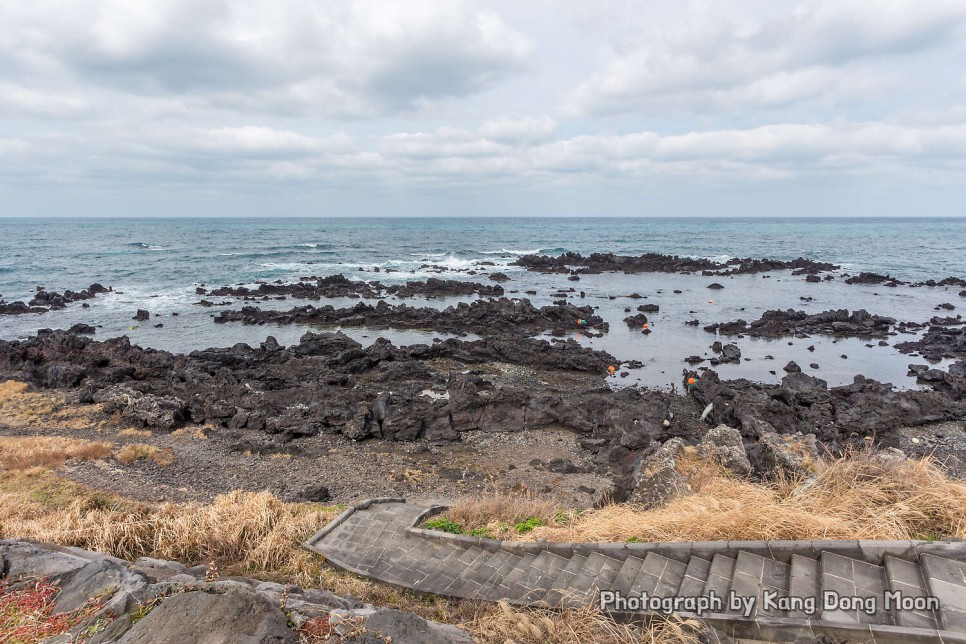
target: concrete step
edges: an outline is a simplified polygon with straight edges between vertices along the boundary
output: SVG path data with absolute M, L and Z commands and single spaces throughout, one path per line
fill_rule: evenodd
M 741 550 L 736 558 L 730 589 L 736 596 L 744 598 L 755 598 L 752 614 L 746 616 L 765 615 L 772 617 L 786 617 L 786 611 L 780 608 L 779 600 L 788 596 L 788 592 L 790 565 L 776 560 L 747 552 Z
M 812 598 L 814 602 L 814 612 L 810 616 L 803 608 L 794 608 L 788 611 L 788 618 L 819 620 L 821 615 L 820 578 L 820 565 L 818 560 L 805 556 L 794 554 L 791 556 L 788 595 L 792 598 Z
M 475 546 L 464 549 L 455 549 L 450 552 L 435 569 L 422 583 L 422 589 L 428 590 L 432 592 L 442 592 L 447 588 L 462 574 L 466 571 L 479 559 L 490 554 Z
M 663 597 L 670 597 L 675 596 L 687 569 L 687 564 L 653 553 L 648 553 L 631 588 L 630 595 L 636 596 L 646 593 L 650 596 Z
M 496 591 L 501 599 L 514 599 L 514 588 L 519 580 L 527 575 L 531 566 L 538 556 L 537 554 L 529 553 L 524 556 L 505 576 L 503 580 L 497 588 Z
M 570 560 L 547 551 L 543 551 L 529 564 L 523 574 L 515 578 L 514 582 L 508 585 L 506 597 L 509 599 L 534 603 L 545 599 L 550 586 L 559 573 L 565 568 Z M 526 558 L 520 562 L 519 567 L 525 566 Z
M 677 594 L 683 597 L 697 597 L 702 595 L 705 583 L 706 583 L 711 565 L 711 561 L 697 556 L 692 556 L 688 562 L 684 575 L 679 586 Z
M 523 559 L 518 555 L 503 551 L 494 554 L 494 558 L 497 562 L 494 572 L 482 585 L 480 591 L 483 597 L 492 601 L 501 599 L 499 590 L 505 578 L 519 563 Z
M 885 556 L 884 565 L 889 589 L 896 593 L 900 593 L 904 597 L 927 597 L 928 593 L 920 566 L 916 563 L 889 556 Z M 895 610 L 897 624 L 905 627 L 936 629 L 940 627 L 935 611 L 930 609 L 922 610 L 909 609 Z
M 956 561 L 928 554 L 923 554 L 920 559 L 924 580 L 930 594 L 939 600 L 939 620 L 943 629 L 966 632 L 966 564 Z
M 611 583 L 623 565 L 623 561 L 609 557 L 598 552 L 592 552 L 587 558 L 585 563 L 576 576 L 573 582 L 575 592 L 572 598 L 577 604 L 598 603 L 598 589 L 610 589 Z
M 831 610 L 823 610 L 822 620 L 844 624 L 872 624 L 891 625 L 895 624 L 895 613 L 884 609 L 884 594 L 887 588 L 885 572 L 883 567 L 824 551 L 820 558 L 822 574 L 820 583 L 823 597 L 828 593 L 834 593 L 843 601 L 849 601 L 853 604 L 839 606 Z
M 584 554 L 564 557 L 543 549 L 524 556 L 500 549 L 484 550 L 477 540 L 432 538 L 407 530 L 425 509 L 398 503 L 377 503 L 342 516 L 343 523 L 321 530 L 306 546 L 325 555 L 334 564 L 398 586 L 450 596 L 487 600 L 507 599 L 524 604 L 555 605 L 597 601 L 597 589 L 620 590 L 625 596 L 690 597 L 714 593 L 725 603 L 721 613 L 706 616 L 714 623 L 756 640 L 782 640 L 799 636 L 805 619 L 816 632 L 839 639 L 885 642 L 926 642 L 936 640 L 966 643 L 966 563 L 946 557 L 962 558 L 966 550 L 953 543 L 915 545 L 913 550 L 897 542 L 859 544 L 863 556 L 856 560 L 837 552 L 859 557 L 854 543 L 813 542 L 781 546 L 791 556 L 787 563 L 770 558 L 770 543 L 750 544 L 745 551 L 730 542 L 712 550 L 702 549 L 710 554 L 681 562 L 658 553 L 675 557 L 676 548 L 663 549 L 659 543 L 648 555 L 613 557 L 615 550 L 584 545 Z M 757 623 L 740 619 L 727 601 L 730 592 L 755 598 Z M 886 611 L 885 592 L 898 593 L 907 600 L 940 600 L 938 608 L 912 607 Z M 860 598 L 851 606 L 822 611 L 822 592 Z M 762 602 L 769 591 L 777 598 L 786 597 L 792 605 L 770 608 Z M 816 613 L 791 603 L 803 597 L 816 599 Z M 901 558 L 920 552 L 918 561 Z M 873 610 L 864 612 L 866 599 Z
M 624 561 L 620 569 L 612 582 L 612 589 L 621 593 L 625 596 L 628 596 L 633 583 L 637 576 L 644 561 L 644 559 L 632 556 L 628 556 Z
M 707 577 L 702 593 L 705 596 L 709 596 L 712 592 L 719 597 L 727 604 L 727 597 L 730 586 L 735 565 L 735 559 L 722 554 L 715 554 L 712 558 Z

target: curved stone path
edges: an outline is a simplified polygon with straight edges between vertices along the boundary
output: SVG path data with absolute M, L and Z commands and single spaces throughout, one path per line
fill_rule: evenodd
M 513 604 L 562 607 L 600 600 L 599 590 L 618 591 L 625 597 L 721 597 L 724 604 L 700 615 L 703 620 L 734 637 L 771 641 L 792 641 L 804 634 L 824 634 L 840 640 L 887 642 L 966 642 L 966 542 L 884 541 L 749 541 L 611 544 L 542 542 L 504 542 L 416 528 L 427 518 L 446 509 L 440 506 L 428 508 L 411 505 L 400 499 L 374 499 L 350 507 L 303 544 L 336 568 L 406 589 L 452 597 L 494 601 L 503 599 Z M 939 609 L 885 609 L 888 593 L 900 593 L 907 598 L 935 597 Z M 823 606 L 823 598 L 831 593 L 859 599 L 853 608 Z M 617 619 L 635 619 L 651 613 L 631 607 L 611 606 L 607 608 Z M 813 598 L 815 610 L 802 605 L 766 605 L 765 598 Z M 755 599 L 747 616 L 729 606 L 729 595 Z M 677 610 L 682 617 L 698 616 L 692 611 Z M 874 601 L 875 611 L 862 610 Z

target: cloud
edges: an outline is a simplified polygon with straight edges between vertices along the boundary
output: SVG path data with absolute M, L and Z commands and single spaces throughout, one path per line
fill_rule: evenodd
M 509 116 L 485 122 L 479 129 L 479 134 L 486 139 L 510 144 L 521 143 L 535 143 L 550 140 L 556 132 L 557 123 L 552 117 L 544 115 L 539 117 Z
M 882 60 L 901 55 L 907 57 L 950 45 L 962 31 L 966 18 L 966 4 L 953 0 L 939 0 L 925 4 L 911 0 L 880 2 L 864 0 L 815 0 L 796 4 L 793 8 L 769 19 L 761 14 L 740 20 L 731 15 L 734 5 L 722 4 L 716 12 L 703 3 L 690 3 L 691 10 L 679 28 L 667 30 L 667 23 L 640 28 L 629 41 L 608 48 L 602 66 L 572 92 L 566 106 L 574 114 L 643 112 L 652 115 L 671 110 L 712 113 L 777 108 L 808 100 L 837 104 L 869 100 L 870 95 L 896 91 L 900 81 Z
M 462 0 L 441 3 L 421 0 L 398 3 L 338 0 L 321 3 L 304 0 L 281 0 L 272 3 L 219 0 L 203 3 L 175 0 L 144 3 L 104 0 L 88 3 L 68 3 L 42 1 L 0 4 L 0 60 L 6 60 L 12 75 L 23 77 L 45 74 L 128 93 L 159 96 L 183 96 L 213 106 L 240 110 L 367 118 L 394 110 L 412 110 L 427 102 L 476 94 L 525 68 L 532 44 L 497 15 Z

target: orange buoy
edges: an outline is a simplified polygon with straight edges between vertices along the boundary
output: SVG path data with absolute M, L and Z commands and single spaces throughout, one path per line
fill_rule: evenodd
M 612 365 L 608 367 L 608 369 L 609 373 L 613 374 L 616 370 L 616 366 Z

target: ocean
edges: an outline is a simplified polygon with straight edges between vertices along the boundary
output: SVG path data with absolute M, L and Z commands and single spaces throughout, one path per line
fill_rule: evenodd
M 213 310 L 196 306 L 195 287 L 243 284 L 341 273 L 351 278 L 392 282 L 433 277 L 486 281 L 486 272 L 500 270 L 512 278 L 504 286 L 512 297 L 530 297 L 538 306 L 551 302 L 553 289 L 576 286 L 563 277 L 528 273 L 510 264 L 525 253 L 600 252 L 634 255 L 649 252 L 721 259 L 732 257 L 807 258 L 840 264 L 845 272 L 874 271 L 907 280 L 966 276 L 966 219 L 928 218 L 880 219 L 588 218 L 238 219 L 0 219 L 0 293 L 5 301 L 28 300 L 38 285 L 57 291 L 82 289 L 97 281 L 117 291 L 90 301 L 86 310 L 77 303 L 43 315 L 0 316 L 0 339 L 20 339 L 42 328 L 66 328 L 79 321 L 98 326 L 97 339 L 125 334 L 138 344 L 179 352 L 243 342 L 256 344 L 272 334 L 283 344 L 296 342 L 306 327 L 250 327 L 213 324 Z M 948 301 L 962 308 L 957 289 L 848 286 L 838 281 L 817 286 L 778 271 L 767 281 L 758 276 L 735 276 L 709 298 L 708 278 L 694 275 L 600 275 L 583 277 L 578 288 L 610 323 L 611 331 L 602 338 L 574 337 L 592 347 L 608 350 L 622 360 L 640 359 L 646 365 L 614 383 L 667 387 L 680 379 L 683 356 L 706 354 L 714 335 L 682 323 L 696 317 L 703 325 L 737 318 L 756 319 L 766 309 L 793 307 L 815 312 L 832 308 L 861 308 L 901 320 L 926 321 L 940 302 Z M 849 382 L 858 372 L 905 387 L 915 385 L 905 374 L 910 358 L 886 347 L 871 349 L 862 341 L 818 339 L 793 343 L 746 339 L 738 343 L 750 361 L 718 368 L 722 376 L 778 382 L 784 360 L 821 364 L 816 374 L 834 384 Z M 621 321 L 631 301 L 620 297 L 639 292 L 662 307 L 654 317 L 650 337 L 633 332 Z M 345 332 L 365 343 L 383 335 L 398 343 L 427 342 L 441 333 L 345 328 Z M 151 323 L 139 324 L 130 319 L 138 307 L 152 311 Z M 457 301 L 412 299 L 409 304 L 442 307 Z M 307 303 L 288 301 L 264 305 L 286 308 Z M 427 264 L 453 269 L 441 274 Z M 525 290 L 538 290 L 538 296 L 523 295 Z

